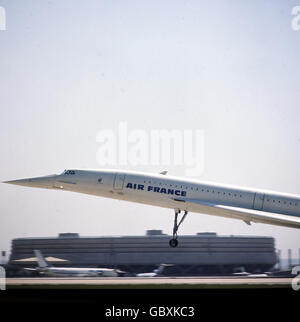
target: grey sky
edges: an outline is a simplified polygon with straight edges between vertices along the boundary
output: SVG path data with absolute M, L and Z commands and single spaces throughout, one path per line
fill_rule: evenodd
M 130 129 L 141 129 L 147 131 L 154 129 L 201 129 L 205 132 L 204 171 L 199 179 L 299 194 L 300 160 L 300 99 L 299 80 L 300 32 L 291 29 L 291 12 L 297 1 L 114 1 L 0 1 L 0 5 L 6 10 L 6 31 L 0 31 L 0 181 L 61 172 L 68 167 L 99 168 L 96 157 L 99 146 L 96 140 L 97 133 L 103 129 L 117 129 L 119 122 L 125 121 Z M 9 250 L 12 237 L 53 236 L 60 232 L 78 232 L 82 235 L 108 235 L 143 234 L 146 229 L 157 228 L 171 234 L 173 214 L 170 210 L 66 192 L 33 189 L 0 184 L 0 249 Z M 179 234 L 191 234 L 201 231 L 215 231 L 219 234 L 275 236 L 277 247 L 283 249 L 292 248 L 295 256 L 300 244 L 299 230 L 259 224 L 248 226 L 243 222 L 191 213 L 181 229 Z M 169 170 L 172 175 L 184 175 L 184 169 L 170 166 Z M 139 167 L 138 169 L 157 172 L 167 167 Z

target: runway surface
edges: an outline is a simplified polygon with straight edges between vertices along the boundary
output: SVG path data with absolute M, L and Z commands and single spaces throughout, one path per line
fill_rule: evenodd
M 145 287 L 153 285 L 162 287 L 167 285 L 182 286 L 186 285 L 189 286 L 201 287 L 210 286 L 240 286 L 249 287 L 253 286 L 278 287 L 291 287 L 292 278 L 257 277 L 175 277 L 161 277 L 147 278 L 125 277 L 118 277 L 112 278 L 108 277 L 88 278 L 50 278 L 45 277 L 41 278 L 7 278 L 6 283 L 7 287 L 20 286 L 26 287 L 39 286 L 59 286 L 69 287 L 84 286 L 88 287 L 91 286 L 115 286 L 113 287 L 122 286 L 136 286 L 140 285 Z

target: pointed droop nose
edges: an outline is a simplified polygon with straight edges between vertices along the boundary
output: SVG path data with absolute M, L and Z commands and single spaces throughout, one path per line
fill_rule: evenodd
M 56 177 L 58 176 L 56 175 L 52 175 L 48 176 L 38 177 L 22 179 L 17 180 L 5 181 L 3 183 L 13 184 L 16 185 L 32 187 L 47 188 L 52 188 Z

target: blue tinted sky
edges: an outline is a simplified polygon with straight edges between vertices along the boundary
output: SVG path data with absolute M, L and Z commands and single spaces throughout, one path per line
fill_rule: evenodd
M 101 129 L 117 129 L 119 121 L 126 121 L 130 129 L 201 129 L 205 132 L 204 170 L 201 179 L 299 194 L 300 160 L 300 99 L 299 80 L 300 32 L 291 29 L 291 11 L 297 1 L 117 1 L 0 1 L 0 5 L 6 9 L 7 28 L 0 32 L 0 181 L 59 172 L 68 167 L 99 168 L 96 157 L 99 146 L 95 138 Z M 0 249 L 9 250 L 12 237 L 53 236 L 60 232 L 78 232 L 83 235 L 108 235 L 141 234 L 147 229 L 157 228 L 171 233 L 173 213 L 169 210 L 70 193 L 25 188 L 0 184 Z M 180 234 L 191 234 L 201 231 L 215 231 L 220 234 L 275 236 L 277 247 L 282 249 L 293 248 L 295 256 L 300 244 L 299 230 L 258 224 L 249 227 L 242 222 L 191 213 L 181 229 Z M 175 175 L 184 175 L 184 171 L 170 166 L 170 172 Z M 150 166 L 142 170 L 159 171 Z

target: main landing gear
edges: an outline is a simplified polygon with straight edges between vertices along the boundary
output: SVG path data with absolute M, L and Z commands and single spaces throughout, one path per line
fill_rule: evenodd
M 177 237 L 178 239 L 177 232 L 179 227 L 186 217 L 188 213 L 187 211 L 184 211 L 184 215 L 183 216 L 179 222 L 180 223 L 177 223 L 178 217 L 181 211 L 180 209 L 175 209 L 174 225 L 173 228 L 173 237 L 169 242 L 170 247 L 174 247 L 173 248 L 178 246 L 178 242 Z

